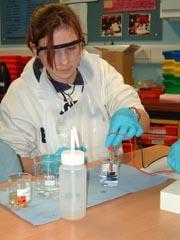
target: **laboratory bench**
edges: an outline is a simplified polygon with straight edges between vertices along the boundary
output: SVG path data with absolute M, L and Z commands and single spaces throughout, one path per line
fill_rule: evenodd
M 48 240 L 52 239 L 81 240 L 107 240 L 111 239 L 116 240 L 130 240 L 134 239 L 143 240 L 151 240 L 168 239 L 179 240 L 180 232 L 180 216 L 177 214 L 162 210 L 160 210 L 160 190 L 169 184 L 173 182 L 173 180 L 168 180 L 164 183 L 135 193 L 128 194 L 122 197 L 91 207 L 87 209 L 87 214 L 83 219 L 72 222 L 61 219 L 50 223 L 38 226 L 34 226 L 18 217 L 0 204 L 0 233 L 1 239 L 12 240 L 30 240 L 39 239 Z M 144 158 L 147 163 L 152 161 L 163 155 L 168 153 L 170 147 L 164 146 L 155 146 L 143 149 Z M 122 161 L 127 164 L 133 165 L 130 154 L 124 154 L 122 157 Z M 135 153 L 136 160 L 141 155 L 138 149 Z M 141 166 L 141 161 L 136 161 L 140 168 Z M 2 189 L 6 184 L 1 184 Z M 98 163 L 94 162 L 95 166 Z

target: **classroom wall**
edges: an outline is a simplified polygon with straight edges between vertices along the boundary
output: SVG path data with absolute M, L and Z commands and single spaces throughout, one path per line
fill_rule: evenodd
M 160 46 L 168 44 L 169 45 L 174 45 L 172 44 L 178 45 L 179 43 L 179 51 L 180 49 L 180 26 L 179 28 L 180 23 L 180 19 L 173 20 L 169 19 L 169 20 L 164 19 L 163 22 L 163 31 L 162 40 L 160 41 L 155 41 L 151 42 L 151 44 L 160 45 Z M 137 64 L 139 63 L 135 64 L 134 73 L 134 75 L 135 81 L 147 79 L 153 79 L 155 82 L 160 83 L 162 82 L 162 73 L 161 66 L 162 68 L 162 63 L 158 64 Z M 163 49 L 166 50 L 166 48 Z
M 114 43 L 117 45 L 126 44 L 135 44 L 139 45 L 143 44 L 144 45 L 149 44 L 159 46 L 162 48 L 162 45 L 172 45 L 172 47 L 175 43 L 176 47 L 179 43 L 179 50 L 180 48 L 180 30 L 179 26 L 180 22 L 180 19 L 170 20 L 172 19 L 163 19 L 163 29 L 162 40 L 156 41 L 150 41 L 140 42 L 142 41 L 127 42 L 123 41 Z M 139 81 L 140 80 L 147 80 L 151 79 L 158 83 L 162 83 L 162 70 L 161 72 L 162 63 L 156 63 L 158 64 L 152 63 L 135 63 L 134 70 L 134 76 L 135 82 Z M 25 45 L 10 45 L 2 46 L 0 42 L 0 54 L 3 53 L 9 52 L 13 50 L 19 54 L 30 54 L 30 52 L 26 47 Z M 99 44 L 98 41 L 97 43 L 93 43 L 95 44 Z M 163 49 L 166 50 L 166 48 Z

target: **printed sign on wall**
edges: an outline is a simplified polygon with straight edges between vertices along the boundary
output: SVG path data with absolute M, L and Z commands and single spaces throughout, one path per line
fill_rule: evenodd
M 104 0 L 104 11 L 105 13 L 114 12 L 130 11 L 143 10 L 155 10 L 156 8 L 156 0 Z

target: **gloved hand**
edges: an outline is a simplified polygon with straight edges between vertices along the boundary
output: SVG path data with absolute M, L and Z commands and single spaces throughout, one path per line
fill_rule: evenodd
M 122 108 L 114 113 L 111 119 L 109 128 L 109 132 L 106 138 L 105 145 L 108 149 L 112 144 L 112 146 L 116 146 L 120 144 L 123 140 L 127 140 L 135 136 L 138 137 L 143 133 L 143 129 L 139 122 L 138 123 L 138 119 L 136 115 L 133 111 L 128 108 Z
M 169 166 L 174 170 L 179 173 L 180 173 L 180 140 L 178 141 L 177 141 L 173 144 L 171 145 L 170 150 L 168 154 L 168 158 L 167 158 Z
M 70 149 L 69 147 L 59 147 L 55 153 L 55 155 L 59 155 L 60 157 L 61 160 L 61 155 L 63 151 L 67 150 L 71 150 Z

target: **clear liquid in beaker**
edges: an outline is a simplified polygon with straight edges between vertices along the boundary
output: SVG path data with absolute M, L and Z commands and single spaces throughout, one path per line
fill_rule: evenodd
M 106 186 L 113 187 L 118 185 L 118 176 L 119 164 L 118 162 L 110 163 L 110 160 L 104 160 L 101 165 L 100 182 L 103 186 Z

